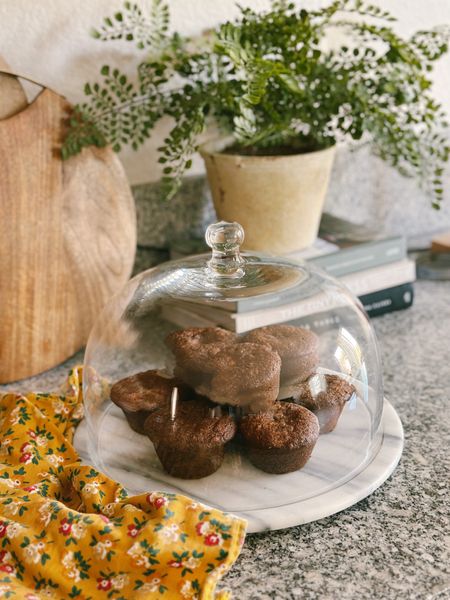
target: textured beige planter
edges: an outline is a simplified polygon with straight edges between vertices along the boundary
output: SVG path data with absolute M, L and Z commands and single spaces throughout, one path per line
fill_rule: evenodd
M 319 224 L 335 154 L 335 147 L 304 154 L 276 156 L 247 156 L 221 153 L 231 141 L 227 138 L 206 143 L 199 149 L 204 160 L 218 218 L 227 221 L 237 221 L 244 227 L 245 233 L 244 247 L 248 249 L 266 251 L 274 253 L 286 253 L 301 249 L 313 243 L 317 235 Z

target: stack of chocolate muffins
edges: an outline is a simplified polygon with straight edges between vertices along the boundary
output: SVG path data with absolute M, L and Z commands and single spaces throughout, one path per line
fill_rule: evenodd
M 269 473 L 288 473 L 302 468 L 310 457 L 319 435 L 333 431 L 345 404 L 355 392 L 355 387 L 340 376 L 316 373 L 319 362 L 319 341 L 317 335 L 306 329 L 290 325 L 273 325 L 256 329 L 240 336 L 218 327 L 185 329 L 172 332 L 165 341 L 175 357 L 173 378 L 154 371 L 140 373 L 119 381 L 111 387 L 111 400 L 123 409 L 131 428 L 149 437 L 165 470 L 172 476 L 191 479 L 204 477 L 216 471 L 223 462 L 226 444 L 238 434 L 249 460 L 258 468 Z M 176 407 L 170 402 L 176 387 L 179 399 Z

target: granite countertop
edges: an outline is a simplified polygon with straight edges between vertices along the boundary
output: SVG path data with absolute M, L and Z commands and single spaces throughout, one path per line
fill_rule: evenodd
M 405 447 L 403 456 L 395 472 L 384 485 L 369 497 L 343 512 L 316 522 L 285 530 L 248 536 L 241 555 L 222 585 L 232 589 L 237 600 L 277 599 L 336 600 L 374 599 L 389 600 L 450 600 L 449 456 L 450 426 L 450 282 L 417 282 L 414 306 L 407 310 L 387 315 L 373 320 L 383 356 L 385 394 L 401 417 L 405 432 Z M 53 370 L 15 385 L 0 386 L 0 391 L 16 389 L 31 389 L 50 390 L 58 387 L 70 367 L 83 359 L 81 352 Z

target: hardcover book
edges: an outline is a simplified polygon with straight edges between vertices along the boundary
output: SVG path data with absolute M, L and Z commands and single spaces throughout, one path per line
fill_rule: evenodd
M 399 261 L 407 257 L 407 248 L 406 239 L 402 236 L 394 236 L 386 237 L 372 229 L 362 225 L 357 225 L 349 221 L 324 213 L 322 216 L 319 233 L 318 244 L 313 244 L 317 249 L 317 253 L 311 253 L 310 249 L 287 255 L 286 258 L 306 260 L 322 268 L 331 275 L 338 277 L 382 265 Z
M 292 260 L 306 261 L 318 266 L 344 283 L 353 294 L 359 297 L 369 317 L 411 306 L 413 299 L 412 282 L 416 279 L 415 262 L 407 258 L 407 247 L 405 238 L 401 236 L 386 237 L 373 229 L 324 213 L 321 222 L 319 236 L 313 246 L 302 251 L 284 256 Z M 227 302 L 215 301 L 213 306 L 207 302 L 188 301 L 180 303 L 167 304 L 163 310 L 163 317 L 181 327 L 195 326 L 204 327 L 219 325 L 238 333 L 269 324 L 294 321 L 304 326 L 327 327 L 339 320 L 341 307 L 330 304 L 330 300 L 323 293 L 307 299 L 298 300 L 298 289 L 294 284 L 291 289 L 285 290 L 282 295 L 268 294 Z
M 333 311 L 340 308 L 339 303 L 333 296 L 320 292 L 306 299 L 295 299 L 296 288 L 294 287 L 281 304 L 274 301 L 269 304 L 264 296 L 230 302 L 224 302 L 220 306 L 216 300 L 213 306 L 205 302 L 182 302 L 166 303 L 162 310 L 163 317 L 181 327 L 196 326 L 200 327 L 215 326 L 219 325 L 237 333 L 243 333 L 254 328 L 276 323 L 289 322 L 307 316 L 327 311 Z M 359 273 L 352 273 L 340 279 L 357 296 L 363 297 L 383 289 L 394 288 L 403 284 L 412 282 L 415 278 L 415 263 L 407 258 L 396 263 L 373 268 Z M 262 306 L 258 304 L 260 301 L 267 304 Z M 252 309 L 248 309 L 250 301 Z
M 407 246 L 406 239 L 402 236 L 386 236 L 378 231 L 363 225 L 357 225 L 347 220 L 323 213 L 320 224 L 319 235 L 313 245 L 303 250 L 285 255 L 284 258 L 295 260 L 304 260 L 315 264 L 333 276 L 338 277 L 370 268 L 402 260 L 407 257 Z M 173 242 L 170 251 L 171 258 L 175 259 L 192 254 L 207 253 L 209 249 L 203 239 L 177 240 Z

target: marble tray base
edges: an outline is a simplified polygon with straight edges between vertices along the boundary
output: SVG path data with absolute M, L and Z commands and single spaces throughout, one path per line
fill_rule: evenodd
M 389 402 L 385 399 L 383 410 L 378 448 L 367 463 L 359 461 L 350 432 L 356 431 L 358 422 L 365 416 L 363 410 L 345 411 L 334 433 L 320 437 L 316 454 L 302 471 L 280 476 L 269 475 L 257 470 L 236 452 L 231 452 L 218 472 L 204 479 L 187 481 L 172 478 L 163 472 L 149 440 L 131 431 L 120 410 L 113 406 L 106 415 L 102 428 L 110 450 L 106 456 L 99 457 L 92 445 L 87 425 L 84 421 L 77 429 L 74 443 L 83 460 L 94 465 L 123 484 L 130 493 L 139 493 L 145 490 L 159 490 L 181 493 L 192 496 L 203 502 L 236 514 L 248 520 L 248 533 L 286 528 L 323 518 L 349 507 L 370 494 L 390 476 L 399 461 L 403 447 L 403 429 L 397 413 Z M 136 459 L 130 471 L 130 455 Z
M 385 399 L 382 420 L 382 440 L 378 451 L 364 469 L 341 485 L 319 495 L 285 506 L 281 509 L 268 509 L 239 514 L 249 521 L 248 529 L 249 533 L 287 528 L 321 519 L 346 509 L 368 496 L 384 483 L 394 471 L 402 455 L 404 440 L 403 428 L 399 417 L 392 405 Z

